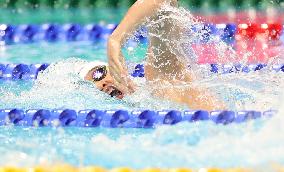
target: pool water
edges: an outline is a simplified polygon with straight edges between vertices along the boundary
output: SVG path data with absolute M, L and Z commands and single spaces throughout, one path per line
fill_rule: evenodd
M 75 166 L 98 165 L 108 168 L 126 166 L 135 168 L 158 167 L 164 168 L 171 167 L 187 167 L 191 168 L 214 167 L 250 167 L 255 168 L 277 164 L 284 164 L 283 128 L 283 90 L 284 82 L 282 73 L 276 73 L 269 70 L 265 70 L 249 74 L 234 73 L 225 75 L 210 74 L 207 69 L 196 68 L 197 72 L 201 73 L 200 79 L 191 84 L 198 86 L 202 85 L 215 91 L 219 98 L 225 101 L 229 109 L 236 110 L 266 110 L 275 109 L 279 111 L 275 117 L 256 120 L 241 124 L 223 125 L 216 125 L 211 122 L 183 123 L 176 126 L 165 126 L 154 129 L 118 129 L 96 128 L 53 128 L 49 127 L 37 128 L 28 128 L 12 126 L 0 126 L 0 151 L 1 157 L 0 166 L 34 166 L 40 164 L 48 164 L 67 163 Z M 122 101 L 114 99 L 96 89 L 92 84 L 84 82 L 74 75 L 74 70 L 77 66 L 92 60 L 101 60 L 106 61 L 105 42 L 94 43 L 90 42 L 78 42 L 68 43 L 64 42 L 52 43 L 41 42 L 33 44 L 18 44 L 0 47 L 0 57 L 3 63 L 51 63 L 50 67 L 39 75 L 38 80 L 29 82 L 17 81 L 1 81 L 0 86 L 0 108 L 46 109 L 62 109 L 69 108 L 77 110 L 88 109 L 151 109 L 155 110 L 170 109 L 184 110 L 189 108 L 184 105 L 178 104 L 153 97 L 143 78 L 134 79 L 139 87 L 135 94 L 127 97 Z M 132 48 L 124 48 L 127 59 L 129 68 L 133 67 L 137 63 L 143 63 L 146 50 L 146 45 L 136 45 Z
M 17 44 L 6 46 L 0 46 L 0 53 L 1 63 L 24 63 L 28 64 L 45 63 L 52 63 L 57 62 L 61 60 L 67 59 L 71 57 L 75 57 L 79 59 L 90 61 L 95 60 L 99 60 L 106 61 L 106 50 L 105 52 L 106 45 L 106 41 L 93 42 L 89 41 L 71 42 L 67 42 L 63 41 L 54 43 L 50 43 L 42 41 L 44 42 L 39 42 L 27 44 Z M 136 55 L 132 56 L 126 56 L 127 60 L 131 59 L 131 63 L 138 63 L 143 61 L 145 55 L 146 45 L 140 45 L 136 47 L 132 53 Z
M 63 163 L 67 163 L 76 166 L 99 165 L 108 168 L 127 166 L 133 168 L 143 168 L 150 167 L 169 168 L 186 167 L 191 168 L 214 167 L 226 168 L 227 167 L 247 167 L 251 168 L 268 167 L 274 164 L 283 164 L 283 153 L 282 144 L 283 138 L 280 136 L 283 128 L 279 119 L 266 119 L 243 124 L 226 126 L 205 122 L 192 124 L 188 123 L 183 123 L 176 126 L 168 126 L 157 128 L 156 130 L 148 129 L 117 129 L 95 128 L 27 128 L 9 126 L 1 127 L 0 137 L 2 141 L 0 150 L 2 160 L 0 164 L 5 166 L 10 165 L 23 167 L 34 166 L 39 164 L 44 165 Z M 276 128 L 279 133 L 273 132 Z
M 271 136 L 264 137 L 260 135 L 263 131 L 263 125 L 270 125 L 271 121 L 262 121 L 260 120 L 247 124 L 224 126 L 206 122 L 193 124 L 185 123 L 176 126 L 162 127 L 155 130 L 135 129 L 116 129 L 92 128 L 25 128 L 9 126 L 1 127 L 1 146 L 2 160 L 0 165 L 10 165 L 27 167 L 40 164 L 45 165 L 51 164 L 66 163 L 76 166 L 98 165 L 108 168 L 123 166 L 135 168 L 158 167 L 163 168 L 186 167 L 190 168 L 215 167 L 255 167 L 271 165 L 273 163 L 283 163 L 283 150 L 279 149 L 281 146 L 281 142 L 277 142 L 267 145 L 265 139 L 275 138 Z M 257 139 L 262 139 L 257 145 L 255 141 L 260 141 Z M 274 151 L 273 155 L 266 153 Z M 281 141 L 281 137 L 276 140 Z M 256 156 L 258 155 L 267 155 L 265 156 Z
M 0 146 L 1 160 L 0 165 L 4 166 L 9 165 L 25 167 L 29 166 L 67 163 L 76 166 L 98 165 L 108 168 L 123 166 L 135 168 L 158 167 L 162 168 L 175 167 L 199 168 L 206 167 L 249 167 L 256 168 L 276 164 L 284 164 L 283 138 L 282 133 L 284 129 L 282 123 L 282 99 L 281 92 L 283 85 L 281 73 L 275 73 L 267 71 L 252 74 L 208 75 L 195 84 L 211 83 L 210 87 L 223 92 L 229 102 L 235 102 L 240 99 L 238 108 L 233 103 L 231 109 L 242 110 L 261 110 L 278 109 L 279 113 L 271 119 L 262 119 L 242 124 L 218 125 L 210 122 L 190 123 L 185 122 L 175 126 L 166 126 L 155 129 L 118 129 L 96 128 L 52 128 L 48 127 L 40 128 L 27 128 L 11 126 L 0 127 Z M 72 66 L 85 62 L 77 58 L 70 58 L 63 60 L 61 50 L 73 56 L 72 49 L 67 47 L 77 46 L 86 47 L 77 43 L 67 45 L 60 43 L 56 44 L 45 44 L 51 49 L 59 49 L 51 52 L 58 53 L 58 63 L 52 63 L 50 68 L 39 75 L 39 80 L 34 82 L 12 81 L 2 82 L 0 92 L 0 108 L 15 108 L 32 109 L 36 108 L 61 109 L 69 108 L 77 110 L 86 109 L 124 109 L 128 110 L 139 109 L 152 109 L 156 110 L 167 109 L 173 109 L 184 110 L 189 108 L 172 102 L 157 99 L 148 94 L 143 78 L 134 81 L 141 84 L 141 88 L 133 95 L 123 101 L 112 99 L 89 84 L 73 84 L 78 81 L 76 77 L 70 76 L 72 72 Z M 90 43 L 81 53 L 98 54 L 93 58 L 105 60 L 105 55 L 103 46 L 99 48 Z M 21 46 L 27 49 L 27 55 L 35 46 L 36 52 L 26 57 L 38 56 L 45 51 L 41 46 L 31 45 L 14 45 Z M 143 51 L 137 54 L 137 62 L 143 61 Z M 36 58 L 25 58 L 26 62 L 41 62 Z M 45 52 L 40 58 L 48 61 L 48 56 Z M 264 82 L 277 81 L 272 85 Z M 267 87 L 275 89 L 268 91 Z M 13 49 L 13 45 L 6 48 Z

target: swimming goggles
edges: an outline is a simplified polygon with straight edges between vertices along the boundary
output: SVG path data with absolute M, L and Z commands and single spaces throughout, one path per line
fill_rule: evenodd
M 97 82 L 102 80 L 106 77 L 107 73 L 107 67 L 105 66 L 95 66 L 97 67 L 93 68 L 94 72 L 93 70 L 92 78 L 94 82 Z

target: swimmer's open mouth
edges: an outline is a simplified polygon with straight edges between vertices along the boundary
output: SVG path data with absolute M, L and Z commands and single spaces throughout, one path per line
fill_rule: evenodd
M 124 94 L 120 91 L 116 89 L 115 89 L 110 93 L 111 97 L 116 97 Z
M 112 97 L 115 97 L 121 99 L 123 98 L 123 93 L 116 88 L 112 86 L 111 85 L 109 89 L 113 90 L 108 94 Z
M 115 97 L 119 99 L 122 99 L 124 96 L 123 92 L 120 91 L 115 87 L 111 85 L 108 85 L 104 84 L 102 89 L 100 90 L 108 94 L 112 97 Z

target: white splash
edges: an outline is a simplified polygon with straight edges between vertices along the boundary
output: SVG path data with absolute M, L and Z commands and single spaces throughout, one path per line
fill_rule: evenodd
M 151 130 L 143 130 L 143 133 L 135 133 L 139 130 L 115 129 L 64 129 L 44 131 L 42 135 L 30 129 L 26 131 L 12 131 L 14 128 L 5 128 L 0 133 L 0 138 L 6 141 L 0 147 L 0 152 L 4 153 L 0 163 L 7 162 L 14 162 L 18 164 L 24 163 L 34 165 L 41 163 L 54 163 L 59 161 L 72 163 L 76 165 L 101 165 L 106 167 L 129 166 L 134 168 L 157 167 L 188 167 L 193 168 L 212 167 L 266 167 L 275 164 L 284 164 L 284 139 L 283 134 L 284 130 L 283 77 L 281 73 L 275 73 L 268 70 L 246 74 L 241 73 L 222 75 L 212 75 L 205 69 L 198 69 L 201 77 L 186 87 L 197 86 L 203 86 L 216 91 L 227 103 L 231 110 L 261 110 L 276 109 L 280 112 L 271 119 L 263 119 L 259 121 L 252 121 L 244 124 L 218 125 L 209 122 L 191 123 L 185 123 L 175 126 L 166 126 Z M 177 108 L 174 104 L 151 98 L 144 80 L 135 81 L 142 87 L 135 94 L 129 97 L 123 102 L 109 98 L 103 93 L 99 91 L 91 84 L 80 80 L 76 74 L 76 68 L 86 62 L 75 59 L 68 59 L 54 64 L 41 74 L 32 89 L 16 94 L 9 92 L 1 92 L 1 106 L 16 106 L 26 108 L 72 108 L 76 109 L 93 108 L 124 108 L 128 109 L 137 108 L 162 109 L 171 108 Z M 171 15 L 167 16 L 180 25 L 182 29 L 190 33 L 186 36 L 179 34 L 170 52 L 182 54 L 181 60 L 191 64 L 196 62 L 196 58 L 188 45 L 186 50 L 180 47 L 197 42 L 206 31 L 198 32 L 191 30 L 193 25 L 202 24 L 191 17 L 190 13 L 182 8 L 167 7 L 164 11 L 172 11 Z M 234 51 L 230 50 L 233 54 L 228 57 L 224 51 L 229 47 L 220 41 L 216 44 L 220 60 L 234 60 Z M 31 148 L 25 143 L 35 143 L 33 153 L 28 154 L 26 150 Z M 17 148 L 13 152 L 6 148 L 16 143 Z M 16 136 L 9 133 L 25 132 Z M 172 38 L 165 37 L 165 41 Z M 152 26 L 156 23 L 148 23 Z M 191 55 L 188 60 L 188 54 Z M 32 137 L 23 137 L 27 135 Z

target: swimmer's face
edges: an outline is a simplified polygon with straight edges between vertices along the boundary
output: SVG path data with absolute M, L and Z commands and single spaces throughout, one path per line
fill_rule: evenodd
M 114 85 L 114 80 L 112 76 L 110 75 L 109 70 L 107 66 L 98 66 L 96 67 L 95 67 L 91 70 L 88 73 L 85 77 L 85 81 L 86 80 L 93 82 L 96 85 L 98 89 L 114 97 L 121 99 L 124 97 L 123 93 L 117 89 Z

